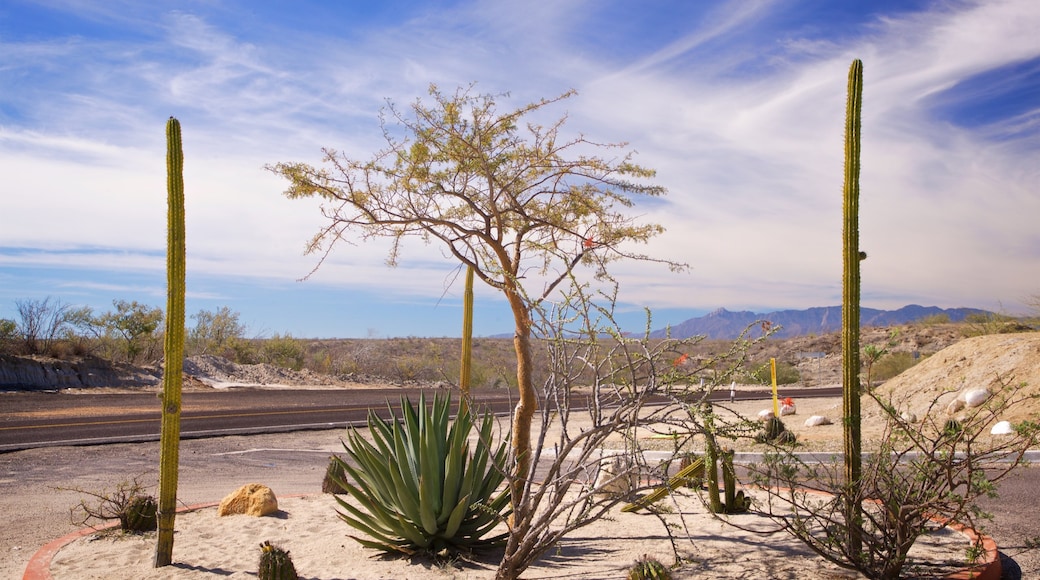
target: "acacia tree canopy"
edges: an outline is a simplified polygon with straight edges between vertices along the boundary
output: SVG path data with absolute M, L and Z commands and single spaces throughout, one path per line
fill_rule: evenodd
M 551 276 L 537 296 L 545 296 L 554 282 L 580 258 L 597 265 L 619 257 L 650 258 L 623 252 L 622 242 L 644 241 L 664 230 L 656 224 L 640 224 L 618 209 L 632 207 L 632 196 L 661 196 L 665 188 L 638 181 L 653 177 L 655 172 L 634 163 L 624 144 L 599 144 L 580 136 L 565 138 L 560 134 L 566 117 L 549 126 L 523 122 L 525 116 L 576 95 L 572 91 L 500 114 L 494 95 L 472 94 L 472 86 L 447 95 L 431 85 L 432 106 L 416 100 L 407 114 L 391 104 L 381 119 L 387 146 L 368 160 L 353 160 L 332 149 L 323 149 L 326 167 L 319 168 L 303 163 L 279 163 L 268 167 L 290 181 L 287 198 L 318 196 L 331 202 L 322 209 L 331 222 L 314 237 L 308 251 L 326 254 L 348 231 L 362 238 L 387 237 L 395 241 L 388 256 L 388 264 L 397 265 L 401 240 L 408 235 L 441 242 L 460 262 L 473 267 L 478 278 L 502 291 L 519 279 L 536 273 Z M 611 159 L 587 155 L 597 149 L 618 153 Z M 589 259 L 592 249 L 598 250 L 598 260 Z
M 529 467 L 531 418 L 537 405 L 531 375 L 531 308 L 547 296 L 580 264 L 592 267 L 596 275 L 606 275 L 605 265 L 619 257 L 661 262 L 677 270 L 685 266 L 631 252 L 631 242 L 644 242 L 663 231 L 660 225 L 642 223 L 624 212 L 633 206 L 635 197 L 657 197 L 666 193 L 663 187 L 648 182 L 656 173 L 633 162 L 633 154 L 624 143 L 599 143 L 563 132 L 566 116 L 547 126 L 528 120 L 533 113 L 574 96 L 574 90 L 500 113 L 494 95 L 475 93 L 472 84 L 447 95 L 431 84 L 431 104 L 419 99 L 404 111 L 391 102 L 380 118 L 387 146 L 367 160 L 354 160 L 332 149 L 324 149 L 323 167 L 293 162 L 268 165 L 268 169 L 290 181 L 285 195 L 290 198 L 316 197 L 326 200 L 321 209 L 330 222 L 313 237 L 307 251 L 321 253 L 320 265 L 339 240 L 385 237 L 392 240 L 387 264 L 397 265 L 403 239 L 412 235 L 441 245 L 481 280 L 504 293 L 514 314 L 518 381 L 520 396 L 514 417 L 512 442 L 518 480 L 523 479 Z

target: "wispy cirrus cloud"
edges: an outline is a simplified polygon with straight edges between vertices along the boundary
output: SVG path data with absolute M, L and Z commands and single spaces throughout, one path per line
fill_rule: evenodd
M 134 269 L 164 247 L 164 119 L 175 114 L 184 125 L 191 262 L 200 276 L 271 283 L 296 280 L 311 270 L 318 257 L 300 255 L 305 242 L 322 224 L 316 204 L 282 199 L 282 184 L 262 166 L 279 161 L 319 162 L 322 145 L 363 158 L 382 145 L 376 114 L 388 98 L 404 108 L 433 82 L 447 89 L 476 81 L 478 91 L 511 93 L 499 100 L 503 108 L 576 88 L 579 94 L 548 114 L 569 116 L 568 129 L 605 141 L 628 141 L 671 194 L 635 210 L 669 230 L 642 251 L 692 265 L 688 275 L 640 264 L 618 264 L 625 302 L 667 308 L 796 308 L 833 303 L 840 294 L 840 198 L 845 77 L 851 58 L 865 61 L 862 240 L 871 257 L 864 264 L 864 295 L 873 307 L 897 307 L 907 302 L 1000 308 L 1040 289 L 1040 247 L 1031 219 L 1038 214 L 1037 111 L 1040 11 L 1030 0 L 825 7 L 763 0 L 639 8 L 623 2 L 514 3 L 467 1 L 365 8 L 302 4 L 294 10 L 241 3 L 125 3 L 53 2 L 31 5 L 33 18 L 61 18 L 61 26 L 26 28 L 19 34 L 0 34 L 0 82 L 18 89 L 0 94 L 0 170 L 5 176 L 0 247 L 33 251 L 11 262 L 11 251 L 0 252 L 0 268 L 60 267 L 61 254 L 48 257 L 48 248 L 110 248 L 109 269 Z M 340 248 L 311 282 L 331 289 L 442 299 L 454 265 L 434 247 L 411 244 L 399 270 L 384 269 L 385 246 L 369 244 Z M 9 30 L 29 14 L 7 9 L 0 22 Z

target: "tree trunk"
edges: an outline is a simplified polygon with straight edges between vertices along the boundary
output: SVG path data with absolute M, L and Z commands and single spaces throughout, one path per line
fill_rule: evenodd
M 524 485 L 530 473 L 531 463 L 531 433 L 534 414 L 537 409 L 537 400 L 531 372 L 532 363 L 531 324 L 529 308 L 520 295 L 514 291 L 508 291 L 507 295 L 514 316 L 515 324 L 514 347 L 517 360 L 517 379 L 519 399 L 515 408 L 512 425 L 511 442 L 515 463 L 513 475 L 512 496 L 513 500 L 514 518 L 521 499 Z

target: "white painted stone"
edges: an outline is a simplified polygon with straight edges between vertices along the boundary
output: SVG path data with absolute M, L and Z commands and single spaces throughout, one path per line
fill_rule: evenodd
M 996 435 L 1009 435 L 1014 433 L 1014 429 L 1009 421 L 1003 420 L 1005 421 L 1000 421 L 993 426 L 991 430 L 991 434 Z
M 632 492 L 637 486 L 637 475 L 630 460 L 623 455 L 616 454 L 603 457 L 594 487 L 597 493 L 609 496 L 625 496 Z
M 984 388 L 974 388 L 964 392 L 963 395 L 965 405 L 970 408 L 982 405 L 990 396 L 988 389 Z
M 828 418 L 824 416 L 817 415 L 813 415 L 808 418 L 805 422 L 805 427 L 815 427 L 825 425 L 829 425 L 833 422 Z
M 949 415 L 953 415 L 965 408 L 965 402 L 961 398 L 957 398 L 950 402 L 946 410 Z

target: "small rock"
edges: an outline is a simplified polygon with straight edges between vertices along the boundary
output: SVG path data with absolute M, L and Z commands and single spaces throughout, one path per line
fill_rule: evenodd
M 758 412 L 757 417 L 759 421 L 767 421 L 775 415 L 772 409 L 764 409 Z
M 953 415 L 965 408 L 965 403 L 962 399 L 958 398 L 949 403 L 946 410 L 948 415 Z
M 900 415 L 901 420 L 906 423 L 916 423 L 918 419 L 916 415 L 912 412 L 908 411 L 903 411 Z
M 1004 420 L 1000 421 L 993 426 L 991 430 L 991 434 L 996 435 L 1009 435 L 1014 433 L 1015 431 L 1012 425 L 1009 421 Z
M 218 516 L 242 514 L 260 517 L 278 512 L 278 503 L 275 495 L 269 487 L 256 483 L 251 483 L 243 486 L 225 497 L 220 503 L 218 509 Z
M 824 416 L 817 415 L 813 415 L 808 418 L 805 422 L 805 427 L 815 427 L 825 425 L 829 425 L 833 422 L 828 418 Z
M 796 409 L 794 403 L 790 404 L 785 404 L 780 406 L 780 415 L 783 416 L 792 415 L 796 414 Z
M 624 497 L 631 493 L 637 486 L 636 476 L 631 461 L 623 455 L 615 454 L 604 458 L 602 463 L 594 486 L 597 494 L 601 494 L 613 497 L 619 496 Z
M 965 391 L 962 395 L 964 403 L 969 408 L 980 406 L 989 398 L 990 394 L 987 388 L 976 388 Z

